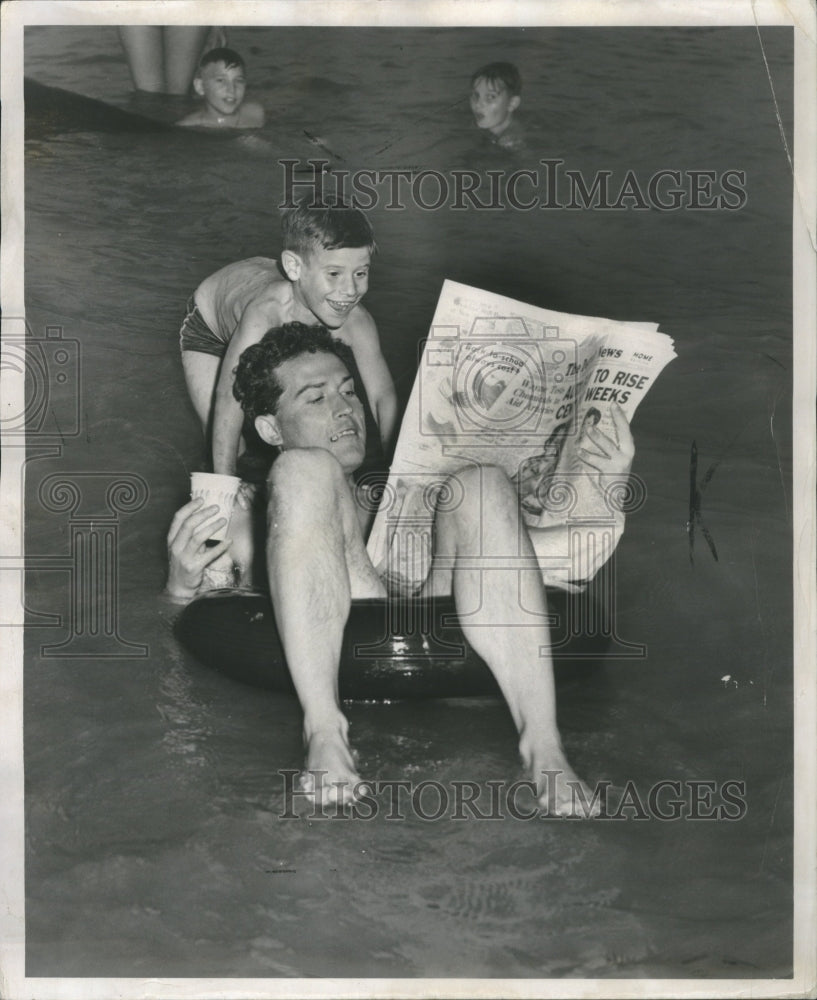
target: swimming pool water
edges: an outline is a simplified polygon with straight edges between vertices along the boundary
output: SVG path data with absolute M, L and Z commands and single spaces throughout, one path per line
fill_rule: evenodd
M 45 508 L 37 492 L 49 475 L 138 476 L 148 487 L 143 505 L 116 518 L 120 638 L 147 647 L 145 657 L 41 656 L 41 646 L 65 639 L 65 626 L 28 630 L 25 674 L 27 974 L 40 976 L 781 977 L 791 974 L 792 841 L 791 506 L 791 180 L 757 34 L 753 29 L 386 30 L 241 28 L 230 42 L 247 56 L 251 91 L 267 108 L 268 122 L 256 142 L 175 131 L 140 134 L 30 127 L 26 161 L 26 301 L 32 330 L 55 326 L 80 345 L 79 434 L 63 437 L 58 457 L 28 451 L 27 546 L 32 555 L 65 556 L 71 543 L 70 515 Z M 185 302 L 201 278 L 231 260 L 278 251 L 279 156 L 321 154 L 317 136 L 338 167 L 514 170 L 553 156 L 591 177 L 597 169 L 647 178 L 658 169 L 746 170 L 748 201 L 739 211 L 480 211 L 371 210 L 379 247 L 367 298 L 403 402 L 411 389 L 419 346 L 445 277 L 558 310 L 657 322 L 675 341 L 678 356 L 643 403 L 634 422 L 637 472 L 648 485 L 648 503 L 630 519 L 615 564 L 618 635 L 647 647 L 646 658 L 612 661 L 589 682 L 568 684 L 560 694 L 560 720 L 568 754 L 583 776 L 645 791 L 659 781 L 746 781 L 746 814 L 735 822 L 685 821 L 391 820 L 278 819 L 285 803 L 279 769 L 300 766 L 300 720 L 293 700 L 231 684 L 182 657 L 155 596 L 163 584 L 164 534 L 203 450 L 178 359 L 177 333 Z M 365 776 L 380 780 L 490 781 L 521 777 L 511 720 L 498 702 L 351 705 L 352 735 Z M 113 28 L 26 29 L 26 74 L 137 111 Z M 517 61 L 525 83 L 522 110 L 531 150 L 516 160 L 480 142 L 466 106 L 472 69 L 499 57 Z M 784 129 L 791 135 L 791 31 L 765 28 L 762 35 Z M 70 617 L 66 573 L 47 567 L 27 574 L 26 608 Z M 704 518 L 719 556 L 714 560 L 699 530 L 691 560 L 688 534 L 691 442 L 697 442 Z M 72 386 L 54 390 L 49 432 Z

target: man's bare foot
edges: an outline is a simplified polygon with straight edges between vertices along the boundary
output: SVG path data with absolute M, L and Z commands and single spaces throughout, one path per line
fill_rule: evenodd
M 350 804 L 363 794 L 364 789 L 344 729 L 334 729 L 318 730 L 305 737 L 306 749 L 305 767 L 300 777 L 300 784 L 303 790 L 320 802 L 328 804 Z
M 598 816 L 601 810 L 599 802 L 593 800 L 591 790 L 576 774 L 568 763 L 561 744 L 530 748 L 521 747 L 522 760 L 531 778 L 536 784 L 538 805 L 545 814 L 573 818 L 587 818 Z

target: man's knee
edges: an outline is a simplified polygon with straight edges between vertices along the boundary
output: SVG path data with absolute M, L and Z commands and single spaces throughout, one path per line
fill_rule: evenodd
M 438 501 L 435 519 L 438 548 L 450 545 L 446 540 L 453 531 L 453 536 L 474 538 L 479 537 L 484 529 L 515 517 L 518 506 L 518 498 L 513 484 L 503 470 L 498 466 L 487 465 L 478 467 L 463 467 L 455 472 L 448 478 Z
M 459 509 L 464 510 L 489 504 L 516 503 L 516 493 L 514 485 L 501 467 L 493 465 L 484 465 L 477 467 L 464 467 L 451 474 L 445 485 L 444 494 L 452 499 L 451 510 Z
M 278 523 L 283 516 L 290 529 L 297 523 L 312 524 L 325 521 L 340 503 L 340 492 L 345 486 L 341 467 L 333 455 L 321 449 L 292 449 L 280 454 L 274 462 L 268 478 L 267 524 Z

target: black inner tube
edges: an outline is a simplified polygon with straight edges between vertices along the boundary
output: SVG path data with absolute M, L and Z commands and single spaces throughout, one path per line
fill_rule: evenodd
M 344 636 L 339 674 L 339 688 L 342 699 L 363 700 L 390 700 L 498 695 L 499 691 L 491 671 L 467 643 L 460 628 L 452 598 L 405 600 L 366 599 L 353 601 Z M 175 632 L 181 644 L 203 664 L 246 684 L 294 694 L 268 594 L 246 590 L 215 590 L 199 597 L 186 606 L 175 623 Z M 562 591 L 547 591 L 551 644 L 557 677 L 597 669 L 610 641 L 600 606 L 587 594 L 569 595 Z

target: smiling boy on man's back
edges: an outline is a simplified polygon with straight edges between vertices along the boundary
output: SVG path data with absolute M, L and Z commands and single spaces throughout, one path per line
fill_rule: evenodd
M 308 324 L 321 323 L 351 348 L 384 448 L 388 446 L 396 423 L 397 405 L 393 382 L 380 348 L 376 325 L 360 302 L 368 288 L 370 258 L 375 245 L 372 231 L 364 213 L 347 207 L 315 208 L 299 205 L 282 213 L 282 251 L 279 262 L 260 256 L 226 266 L 203 281 L 188 304 L 188 313 L 181 330 L 182 359 L 189 393 L 205 431 L 212 425 L 213 469 L 218 473 L 234 475 L 243 421 L 242 409 L 233 396 L 233 373 L 242 351 L 262 338 L 270 328 L 296 321 Z

